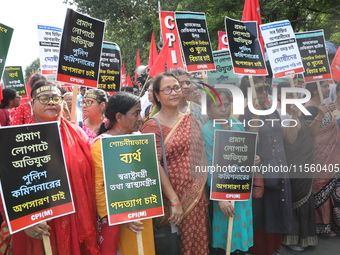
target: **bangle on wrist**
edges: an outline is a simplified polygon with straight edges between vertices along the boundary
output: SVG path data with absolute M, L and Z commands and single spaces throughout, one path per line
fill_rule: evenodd
M 172 204 L 170 203 L 171 206 L 177 206 L 181 204 L 182 202 L 183 201 L 179 200 L 180 202 L 176 204 Z

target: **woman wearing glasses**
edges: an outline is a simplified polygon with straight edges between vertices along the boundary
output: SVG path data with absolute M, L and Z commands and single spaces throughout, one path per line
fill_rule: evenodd
M 100 126 L 104 119 L 104 113 L 105 106 L 108 100 L 107 94 L 104 90 L 98 89 L 89 89 L 84 95 L 82 99 L 78 104 L 82 107 L 82 111 L 83 121 L 78 123 L 83 129 L 89 138 L 91 143 L 94 138 L 95 138 Z
M 96 214 L 94 184 L 94 169 L 88 139 L 82 130 L 62 117 L 63 100 L 60 88 L 56 84 L 44 81 L 40 81 L 33 86 L 31 93 L 32 103 L 31 101 L 33 115 L 28 120 L 28 124 L 55 121 L 59 121 L 59 125 L 63 149 L 75 207 L 75 213 L 67 215 L 48 221 L 47 225 L 40 223 L 13 235 L 13 254 L 41 255 L 45 254 L 42 241 L 42 235 L 50 235 L 52 251 L 55 255 L 62 255 L 66 254 L 79 255 L 87 254 L 98 255 L 99 253 L 97 246 L 96 233 Z
M 254 246 L 250 248 L 249 253 L 256 255 L 268 255 L 279 254 L 280 245 L 282 240 L 282 234 L 291 233 L 293 221 L 292 211 L 291 188 L 288 173 L 281 171 L 271 173 L 263 173 L 265 190 L 262 198 L 253 198 Z M 262 115 L 258 116 L 252 113 L 247 106 L 245 109 L 245 114 L 239 117 L 240 121 L 245 121 L 246 131 L 254 132 L 258 133 L 258 138 L 256 154 L 261 157 L 261 165 L 274 167 L 287 166 L 284 148 L 284 144 L 281 125 L 280 121 L 270 121 L 270 119 L 276 119 L 280 120 L 280 116 L 277 111 L 265 116 Z M 254 107 L 259 110 L 264 110 L 268 108 L 266 104 L 271 87 L 265 83 L 265 79 L 261 76 L 253 76 L 256 93 L 256 99 L 254 103 Z M 248 76 L 244 76 L 241 81 L 240 87 L 246 98 L 247 90 L 250 86 L 250 82 Z
M 154 224 L 156 228 L 160 228 L 171 223 L 179 226 L 181 254 L 193 255 L 208 254 L 207 202 L 204 191 L 206 179 L 206 173 L 195 172 L 195 166 L 206 166 L 206 162 L 203 143 L 199 125 L 195 119 L 189 114 L 183 114 L 178 108 L 182 95 L 181 87 L 177 78 L 172 73 L 161 73 L 155 79 L 153 87 L 153 93 L 155 101 L 159 111 L 154 117 L 158 119 L 161 125 L 164 139 L 164 145 L 168 171 L 168 176 L 165 172 L 163 166 L 163 160 L 160 160 L 160 175 L 164 200 L 165 217 L 154 218 Z M 142 131 L 144 133 L 155 133 L 157 142 L 157 148 L 158 158 L 161 159 L 162 151 L 162 147 L 160 141 L 160 129 L 155 120 L 151 119 L 144 124 Z M 169 211 L 171 206 L 171 217 Z M 156 252 L 158 249 L 156 242 Z
M 188 100 L 190 93 L 190 88 L 191 84 L 190 77 L 188 73 L 182 69 L 175 69 L 171 71 L 171 73 L 176 76 L 182 89 L 182 97 L 179 104 L 179 111 L 183 113 L 188 113 L 192 115 L 197 121 L 201 127 L 206 123 L 206 119 L 202 116 L 201 110 L 201 106 L 198 104 L 192 101 L 188 101 Z

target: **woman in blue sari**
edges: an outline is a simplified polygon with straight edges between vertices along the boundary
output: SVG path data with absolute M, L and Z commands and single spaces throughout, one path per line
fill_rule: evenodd
M 233 207 L 229 201 L 212 201 L 212 211 L 211 234 L 211 242 L 212 250 L 211 254 L 225 254 L 227 239 L 229 217 L 234 217 L 231 245 L 231 250 L 232 254 L 244 254 L 253 244 L 253 234 L 252 203 L 251 199 L 247 201 L 236 201 Z M 222 105 L 218 103 L 214 103 L 212 97 L 207 97 L 207 111 L 209 118 L 208 122 L 203 126 L 202 130 L 204 143 L 205 143 L 206 155 L 209 166 L 212 165 L 214 137 L 214 130 L 225 130 L 244 131 L 243 124 L 236 119 L 230 117 L 231 105 L 230 95 L 228 91 L 224 90 L 217 90 L 218 93 L 222 101 Z M 219 119 L 228 120 L 228 123 L 224 124 L 214 124 L 213 119 Z M 211 182 L 210 175 L 209 176 L 207 185 L 210 186 Z

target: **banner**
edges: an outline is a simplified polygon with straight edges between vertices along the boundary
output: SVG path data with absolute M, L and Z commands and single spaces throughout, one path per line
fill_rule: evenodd
M 254 21 L 246 21 L 244 22 L 235 20 L 225 16 L 225 24 L 228 38 L 229 48 L 231 55 L 234 73 L 244 75 L 266 75 L 268 74 L 262 51 L 259 43 L 258 36 L 257 23 Z
M 103 35 L 105 23 L 104 22 L 76 12 L 71 9 L 67 9 L 67 12 L 62 35 L 62 39 L 60 47 L 60 51 L 57 76 L 56 80 L 62 82 L 83 86 L 97 88 L 97 84 L 99 73 L 99 68 L 103 39 Z
M 161 216 L 163 215 L 163 207 L 158 166 L 157 154 L 154 134 L 145 134 L 141 135 L 132 135 L 105 137 L 101 138 L 101 145 L 103 158 L 104 176 L 105 190 L 107 206 L 109 225 L 121 224 L 121 223 Z
M 331 74 L 330 67 L 325 45 L 324 33 L 323 30 L 312 31 L 299 33 L 295 34 L 301 57 L 305 71 L 303 74 L 306 83 L 324 80 L 331 79 Z
M 58 124 L 57 122 L 43 123 L 0 128 L 0 135 L 2 143 L 7 145 L 0 147 L 0 155 L 1 193 L 4 204 L 9 229 L 11 234 L 27 228 L 38 223 L 75 212 L 61 142 Z
M 0 80 L 1 80 L 4 69 L 7 56 L 11 40 L 13 32 L 13 29 L 1 23 L 0 24 L 0 66 Z
M 166 56 L 170 58 L 168 59 L 167 60 L 167 68 L 169 72 L 170 70 L 180 68 L 185 70 L 182 58 L 181 49 L 180 47 L 177 28 L 175 20 L 175 13 L 173 12 L 161 11 L 159 15 L 160 17 L 160 24 L 162 36 L 163 43 L 165 43 L 168 39 L 168 46 L 170 54 Z M 165 46 L 164 44 L 163 47 Z
M 216 69 L 215 71 L 207 71 L 208 84 L 214 87 L 215 87 L 216 84 L 231 84 L 237 86 L 239 86 L 239 79 L 238 75 L 234 74 L 232 65 L 232 61 L 230 55 L 230 51 L 228 50 L 221 50 L 217 51 L 213 51 L 213 55 L 215 63 Z
M 222 50 L 229 49 L 228 42 L 228 40 L 226 32 L 222 31 L 218 31 L 218 49 L 216 50 Z
M 211 70 L 215 70 L 215 66 L 213 58 L 209 34 L 206 23 L 206 18 L 204 13 L 182 12 L 175 12 L 175 18 L 178 30 L 179 37 L 180 39 L 180 43 L 187 71 L 190 72 Z
M 59 55 L 59 51 L 62 33 L 62 29 L 60 28 L 46 25 L 38 24 L 38 36 L 39 46 L 40 62 L 41 74 L 47 76 L 51 80 L 55 81 L 55 79 L 57 72 L 58 63 Z
M 260 25 L 262 33 L 263 38 L 265 43 L 269 60 L 273 74 L 273 78 L 277 78 L 304 72 L 304 69 L 299 50 L 296 42 L 295 35 L 291 26 L 290 21 L 286 20 Z
M 213 165 L 214 171 L 212 171 L 210 199 L 215 200 L 227 200 L 244 201 L 250 199 L 252 188 L 252 178 L 253 174 L 252 167 L 253 166 L 256 152 L 256 145 L 257 135 L 256 133 L 232 131 L 226 130 L 215 130 L 213 158 Z
M 102 48 L 100 68 L 100 72 L 98 84 L 98 88 L 110 92 L 117 92 L 120 90 L 121 74 L 121 55 L 119 46 L 115 43 L 109 42 L 104 42 Z
M 3 84 L 4 88 L 11 88 L 16 90 L 20 96 L 24 99 L 28 97 L 25 84 L 23 75 L 22 68 L 21 66 L 8 66 L 10 67 L 5 67 L 5 70 L 3 74 Z

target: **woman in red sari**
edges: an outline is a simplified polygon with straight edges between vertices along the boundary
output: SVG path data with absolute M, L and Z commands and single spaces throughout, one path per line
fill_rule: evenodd
M 84 132 L 78 127 L 62 117 L 62 112 L 63 102 L 60 89 L 56 84 L 44 81 L 40 81 L 33 86 L 31 93 L 33 115 L 27 122 L 28 124 L 41 122 L 60 121 L 60 131 L 63 149 L 71 187 L 76 212 L 72 214 L 67 215 L 48 221 L 47 225 L 40 223 L 13 235 L 13 255 L 45 255 L 42 240 L 42 235 L 50 236 L 51 244 L 53 255 L 99 255 L 96 238 L 96 217 L 94 183 L 94 168 L 88 140 Z
M 195 166 L 206 166 L 205 152 L 199 124 L 190 114 L 183 114 L 178 110 L 178 106 L 181 99 L 181 87 L 177 78 L 169 73 L 162 73 L 155 78 L 153 90 L 155 101 L 159 111 L 154 117 L 159 120 L 163 133 L 165 150 L 168 169 L 168 177 L 164 170 L 162 162 L 160 160 L 160 175 L 164 200 L 165 216 L 155 221 L 155 227 L 172 223 L 179 227 L 180 239 L 180 246 L 181 254 L 204 255 L 209 254 L 208 249 L 207 203 L 205 195 L 204 188 L 207 177 L 206 173 L 195 172 Z M 151 119 L 144 124 L 142 131 L 144 133 L 155 133 L 157 142 L 157 146 L 158 158 L 161 159 L 162 151 L 160 140 L 160 130 L 155 121 Z M 169 211 L 168 201 L 170 201 L 171 213 L 171 217 Z

